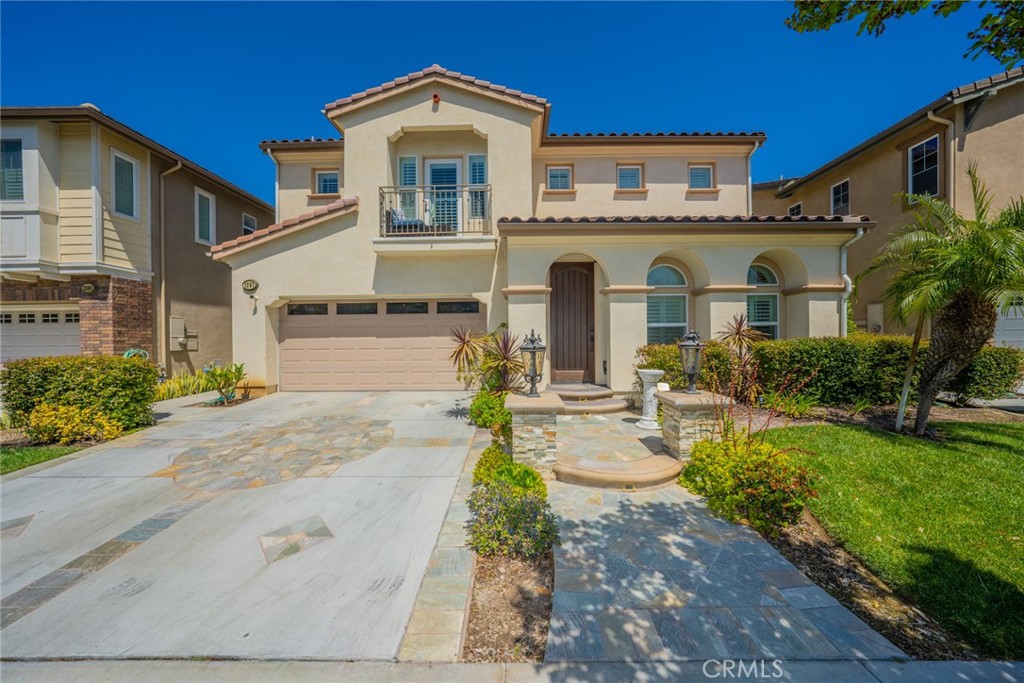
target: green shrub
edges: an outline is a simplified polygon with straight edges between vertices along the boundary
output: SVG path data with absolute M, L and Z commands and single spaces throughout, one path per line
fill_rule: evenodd
M 760 402 L 763 407 L 770 409 L 787 417 L 795 419 L 807 416 L 820 403 L 817 394 L 803 391 L 794 393 L 790 393 L 783 391 L 767 391 L 761 395 Z
M 502 466 L 513 462 L 512 456 L 507 453 L 500 446 L 492 444 L 483 451 L 473 471 L 473 485 L 485 484 L 493 481 L 496 470 Z
M 215 366 L 205 371 L 211 384 L 213 389 L 217 391 L 221 398 L 226 402 L 231 401 L 235 399 L 237 385 L 245 378 L 246 374 L 244 368 L 244 364 L 234 364 L 221 367 Z
M 467 501 L 471 517 L 466 526 L 468 534 L 468 544 L 474 551 L 483 556 L 503 555 L 520 558 L 531 558 L 547 552 L 555 544 L 559 543 L 557 521 L 546 500 L 535 492 L 522 490 L 503 482 L 493 482 L 487 485 L 475 486 Z
M 157 385 L 155 400 L 160 401 L 211 391 L 215 388 L 210 378 L 206 372 L 201 370 L 193 374 L 180 374 L 164 381 Z
M 42 403 L 54 406 L 72 406 L 92 409 L 115 421 L 125 429 L 131 429 L 152 423 L 151 405 L 154 401 L 157 373 L 156 367 L 140 357 L 126 358 L 118 356 L 60 356 L 7 361 L 0 373 L 0 390 L 5 407 L 10 413 L 14 426 L 27 426 L 31 412 Z
M 693 445 L 690 462 L 680 475 L 680 482 L 692 492 L 706 497 L 708 506 L 714 512 L 731 521 L 745 518 L 756 531 L 775 537 L 781 529 L 797 521 L 809 499 L 816 497 L 807 471 L 792 464 L 786 453 L 741 433 L 736 438 L 723 441 L 703 441 Z
M 498 466 L 493 475 L 493 481 L 505 483 L 524 491 L 531 491 L 536 493 L 546 500 L 547 496 L 547 487 L 540 473 L 528 465 L 511 461 Z
M 493 442 L 499 444 L 511 445 L 512 433 L 512 415 L 504 406 L 506 392 L 492 392 L 484 388 L 476 393 L 470 407 L 469 419 L 475 425 L 491 430 Z
M 984 347 L 971 364 L 957 375 L 947 388 L 955 397 L 955 402 L 959 405 L 965 405 L 972 399 L 990 400 L 1000 398 L 1011 392 L 1024 381 L 1024 351 L 1007 347 Z
M 673 344 L 650 344 L 637 348 L 635 369 L 662 369 L 665 373 L 660 381 L 669 384 L 672 390 L 688 388 L 688 377 L 683 373 L 678 346 Z M 725 345 L 715 341 L 708 341 L 703 352 L 702 370 L 698 383 L 699 388 L 712 390 L 712 386 L 719 386 L 724 378 L 728 378 L 731 357 Z M 638 390 L 643 386 L 637 374 L 635 384 Z
M 72 406 L 55 406 L 44 403 L 35 407 L 30 414 L 28 432 L 35 441 L 48 444 L 55 443 L 66 445 L 82 441 L 99 441 L 115 439 L 123 432 L 120 424 L 95 409 Z

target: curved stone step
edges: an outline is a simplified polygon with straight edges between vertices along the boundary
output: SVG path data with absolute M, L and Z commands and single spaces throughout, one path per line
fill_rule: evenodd
M 609 388 L 597 385 L 587 384 L 553 384 L 549 386 L 548 390 L 554 392 L 566 402 L 585 400 L 594 400 L 613 397 L 613 391 Z
M 624 411 L 628 409 L 628 404 L 625 400 L 616 398 L 601 398 L 601 399 L 582 401 L 565 401 L 564 406 L 563 414 L 583 415 L 588 414 L 604 414 Z
M 626 491 L 638 490 L 660 486 L 675 481 L 683 467 L 682 463 L 674 458 L 664 455 L 654 455 L 639 460 L 607 462 L 559 454 L 553 469 L 556 479 L 570 484 Z

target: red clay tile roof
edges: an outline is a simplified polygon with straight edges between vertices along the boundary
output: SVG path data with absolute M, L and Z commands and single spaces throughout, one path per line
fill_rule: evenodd
M 259 145 L 260 150 L 265 150 L 273 148 L 299 148 L 322 147 L 343 147 L 344 142 L 343 138 L 323 138 L 311 137 L 307 139 L 275 139 L 263 140 Z
M 253 242 L 272 236 L 277 233 L 319 220 L 325 217 L 343 213 L 358 207 L 359 197 L 344 197 L 332 203 L 309 212 L 288 219 L 284 221 L 211 247 L 211 253 L 216 259 L 220 253 L 248 246 Z
M 751 188 L 756 191 L 766 189 L 773 189 L 778 190 L 790 183 L 799 180 L 799 177 L 784 177 L 776 180 L 758 182 L 752 183 Z
M 600 132 L 548 133 L 545 138 L 558 140 L 569 139 L 610 138 L 664 138 L 697 137 L 765 137 L 764 132 L 670 132 Z
M 427 68 L 354 94 L 325 105 L 325 112 L 329 112 L 358 102 L 393 89 L 404 87 L 426 78 L 433 76 L 474 86 L 501 94 L 518 98 L 535 105 L 547 105 L 546 99 L 514 89 L 461 73 L 443 68 L 436 63 Z
M 658 223 L 738 223 L 742 224 L 809 223 L 866 223 L 872 221 L 868 216 L 836 215 L 804 215 L 798 216 L 778 215 L 701 215 L 656 216 L 610 216 L 525 218 L 519 217 L 505 217 L 497 219 L 499 223 L 512 224 L 574 224 L 639 223 L 645 224 Z
M 982 91 L 1000 84 L 1006 81 L 1024 76 L 1024 67 L 1019 67 L 1014 69 L 979 80 L 956 88 L 949 93 L 951 97 L 955 98 L 971 94 L 980 90 Z

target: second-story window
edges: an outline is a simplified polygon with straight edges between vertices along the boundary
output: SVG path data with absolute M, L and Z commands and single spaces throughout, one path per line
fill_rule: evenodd
M 689 167 L 689 189 L 694 190 L 710 190 L 715 188 L 714 167 L 709 164 L 691 164 Z
M 571 166 L 548 166 L 546 173 L 547 173 L 546 186 L 548 190 L 561 190 L 565 191 L 573 189 L 573 172 Z
M 628 165 L 624 164 L 617 166 L 617 184 L 616 189 L 621 190 L 638 190 L 643 189 L 643 170 L 641 165 Z
M 198 243 L 209 245 L 215 244 L 216 239 L 216 199 L 214 195 L 197 188 L 195 188 L 195 208 L 196 212 L 195 225 L 195 238 Z
M 111 166 L 113 201 L 114 213 L 129 218 L 138 219 L 139 163 L 134 159 L 116 151 L 112 151 L 111 158 Z
M 487 184 L 487 162 L 486 155 L 480 154 L 473 154 L 468 156 L 469 174 L 469 182 L 471 186 L 482 186 Z M 487 191 L 480 189 L 476 190 L 470 189 L 470 218 L 477 219 L 487 218 Z
M 316 171 L 316 194 L 338 194 L 340 186 L 339 183 L 339 171 L 330 170 L 328 171 Z
M 20 201 L 24 199 L 23 160 L 22 155 L 22 141 L 18 139 L 5 139 L 0 142 L 0 156 L 2 156 L 2 178 L 0 178 L 0 200 Z
M 937 135 L 909 148 L 907 161 L 908 165 L 908 191 L 911 194 L 933 196 L 939 194 L 939 137 Z
M 850 211 L 850 184 L 849 180 L 845 180 L 831 187 L 831 215 L 847 215 Z
M 243 213 L 242 216 L 242 226 L 243 234 L 251 234 L 257 230 L 257 219 L 253 216 Z
M 787 216 L 799 216 L 803 215 L 802 206 L 802 202 L 798 202 L 788 207 L 787 212 Z
M 409 190 L 400 191 L 399 204 L 400 218 L 406 220 L 418 220 L 418 208 L 420 203 L 417 199 L 417 191 L 415 187 L 418 183 L 418 169 L 417 156 L 401 156 L 398 160 L 398 186 L 403 187 L 409 187 Z

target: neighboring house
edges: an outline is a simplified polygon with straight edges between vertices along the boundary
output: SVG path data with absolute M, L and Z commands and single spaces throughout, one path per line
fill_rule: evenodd
M 0 137 L 2 141 L 2 179 L 0 251 L 0 353 L 3 361 L 20 357 L 65 354 L 120 354 L 131 348 L 145 349 L 172 374 L 191 371 L 215 360 L 232 360 L 230 270 L 206 256 L 212 244 L 268 226 L 273 220 L 273 207 L 86 104 L 78 107 L 5 107 L 0 110 Z
M 545 99 L 434 66 L 326 105 L 325 114 L 344 139 L 272 141 L 260 145 L 276 162 L 278 223 L 213 247 L 212 258 L 233 268 L 234 359 L 244 362 L 254 385 L 266 383 L 268 390 L 434 388 L 459 387 L 451 366 L 449 330 L 462 326 L 491 331 L 504 321 L 520 339 L 536 329 L 548 347 L 544 380 L 595 382 L 622 393 L 631 390 L 636 349 L 649 342 L 672 342 L 691 329 L 710 339 L 734 316 L 745 313 L 771 337 L 801 337 L 843 334 L 846 285 L 840 267 L 843 245 L 872 226 L 866 217 L 751 216 L 750 159 L 766 137 L 760 133 L 551 134 L 548 130 L 550 106 Z
M 973 218 L 973 204 L 966 169 L 974 161 L 980 176 L 992 192 L 992 215 L 1024 193 L 1024 67 L 957 88 L 803 177 L 754 184 L 754 212 L 799 215 L 832 214 L 869 214 L 878 226 L 849 249 L 849 271 L 853 276 L 863 271 L 880 248 L 892 237 L 894 228 L 913 221 L 913 206 L 895 197 L 900 193 L 930 194 L 948 200 L 955 209 Z M 878 273 L 861 281 L 854 302 L 853 314 L 858 326 L 872 332 L 904 333 L 910 331 L 889 321 L 881 296 L 886 283 L 886 274 Z M 1000 316 L 995 342 L 1024 348 L 1024 300 L 1020 308 Z

